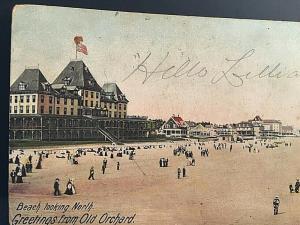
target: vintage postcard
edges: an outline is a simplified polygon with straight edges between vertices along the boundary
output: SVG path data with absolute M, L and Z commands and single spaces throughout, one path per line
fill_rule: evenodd
M 300 225 L 300 132 L 300 24 L 293 22 L 267 21 L 179 16 L 27 5 L 20 5 L 13 8 L 12 29 L 9 123 L 9 225 L 90 224 L 183 225 Z

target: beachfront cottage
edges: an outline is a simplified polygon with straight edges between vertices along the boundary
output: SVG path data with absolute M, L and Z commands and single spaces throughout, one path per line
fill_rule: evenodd
M 162 126 L 160 129 L 160 134 L 162 134 L 168 137 L 182 138 L 187 136 L 188 125 L 179 115 L 177 116 L 174 115 L 168 119 Z
M 196 125 L 197 126 L 191 128 L 188 133 L 189 133 L 190 138 L 191 137 L 203 139 L 207 139 L 216 138 L 217 136 L 217 134 L 214 129 L 212 124 L 202 123 L 200 123 Z

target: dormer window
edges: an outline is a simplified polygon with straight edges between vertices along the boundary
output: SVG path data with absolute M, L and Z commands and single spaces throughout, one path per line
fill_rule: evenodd
M 64 85 L 70 85 L 70 84 L 72 80 L 72 78 L 68 77 L 66 77 L 62 80 L 64 80 Z
M 90 86 L 94 86 L 95 82 L 94 80 L 89 80 L 88 82 Z
M 18 88 L 21 92 L 22 91 L 26 90 L 27 86 L 27 84 L 23 82 L 20 82 L 18 86 Z

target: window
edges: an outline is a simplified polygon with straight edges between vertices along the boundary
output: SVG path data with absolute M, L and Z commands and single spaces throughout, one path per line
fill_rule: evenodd
M 111 112 L 109 110 L 108 116 L 111 117 Z
M 17 106 L 14 106 L 14 113 L 17 113 Z
M 88 106 L 88 100 L 85 100 L 85 106 Z
M 34 94 L 32 97 L 32 102 L 35 102 L 36 100 L 36 96 Z
M 114 104 L 114 109 L 117 109 L 117 104 Z
M 10 103 L 12 103 L 12 96 L 10 96 Z
M 117 117 L 117 113 L 115 111 L 114 113 L 114 117 L 116 118 Z
M 49 103 L 52 104 L 53 98 L 52 96 L 49 96 Z
M 125 103 L 123 107 L 124 109 L 125 111 L 126 109 L 126 105 Z
M 74 99 L 71 99 L 71 105 L 74 105 Z
M 74 113 L 74 108 L 71 108 L 71 115 L 75 114 Z
M 29 106 L 27 104 L 26 109 L 26 113 L 29 113 Z
M 124 112 L 124 118 L 126 118 L 126 112 Z
M 20 106 L 20 113 L 23 113 L 23 106 Z
M 25 90 L 27 86 L 24 82 L 20 82 L 18 86 L 18 88 L 20 91 Z
M 91 101 L 91 107 L 93 107 L 93 101 Z
M 32 113 L 35 113 L 35 105 L 33 105 L 32 108 Z
M 68 77 L 66 77 L 62 80 L 64 80 L 64 84 L 66 85 L 70 85 L 70 84 L 72 80 L 72 78 Z M 73 66 L 73 70 L 74 72 L 74 68 Z
M 30 95 L 26 95 L 26 102 L 29 103 L 30 101 Z
M 119 112 L 119 118 L 123 117 L 122 116 L 121 112 L 120 114 Z
M 60 107 L 56 107 L 56 114 L 59 115 L 60 111 Z
M 53 109 L 52 106 L 49 106 L 49 114 L 52 114 Z
M 15 103 L 19 102 L 18 101 L 18 96 L 15 96 Z
M 56 102 L 58 103 L 56 104 L 60 104 L 60 97 L 58 97 Z
M 21 95 L 20 98 L 20 102 L 23 103 L 24 101 L 24 96 Z
M 67 115 L 67 108 L 65 106 L 64 111 L 64 115 Z
M 111 107 L 111 103 L 107 103 L 109 104 L 109 109 L 113 108 Z
M 44 95 L 41 95 L 41 103 L 44 103 Z
M 99 93 L 97 91 L 96 93 L 96 99 L 100 98 L 99 97 Z
M 98 100 L 96 103 L 96 107 L 98 108 L 99 104 L 98 105 Z
M 119 110 L 121 110 L 122 106 L 123 105 L 119 104 Z
M 94 98 L 94 92 L 91 92 L 91 98 Z
M 85 97 L 88 97 L 88 91 L 85 91 Z
M 64 105 L 67 105 L 67 98 L 64 98 Z
M 41 114 L 45 113 L 44 112 L 44 106 L 41 106 L 40 109 Z

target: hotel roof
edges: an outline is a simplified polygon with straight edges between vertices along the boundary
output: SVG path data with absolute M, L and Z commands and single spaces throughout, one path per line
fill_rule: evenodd
M 116 83 L 106 83 L 103 85 L 103 89 L 105 93 L 105 97 L 109 99 L 110 100 L 119 101 L 123 102 L 122 101 L 127 103 L 128 101 L 125 96 L 120 89 Z
M 103 90 L 102 89 L 97 82 L 91 73 L 88 68 L 82 60 L 74 60 L 69 62 L 69 63 L 58 76 L 54 81 L 53 84 L 66 84 L 66 80 L 67 81 L 67 85 L 74 86 L 78 87 L 77 88 L 95 91 L 101 92 Z
M 12 93 L 24 93 L 28 92 L 33 93 L 41 92 L 45 91 L 54 92 L 54 91 L 49 83 L 46 79 L 42 72 L 38 69 L 30 69 L 26 68 L 22 73 L 12 85 L 11 84 L 10 91 Z

